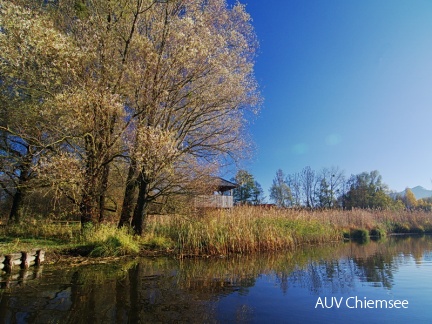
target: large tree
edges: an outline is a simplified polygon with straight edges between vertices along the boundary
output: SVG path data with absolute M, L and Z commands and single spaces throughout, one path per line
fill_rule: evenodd
M 308 166 L 304 168 L 300 174 L 301 187 L 303 192 L 305 204 L 307 208 L 313 208 L 315 204 L 315 190 L 316 182 L 317 178 L 315 172 L 311 169 L 312 168 Z
M 27 32 L 25 40 L 18 38 L 10 40 L 9 27 L 2 21 L 1 38 L 6 48 L 19 54 L 16 60 L 7 52 L 2 57 L 2 74 L 13 73 L 8 82 L 32 92 L 39 90 L 38 96 L 32 96 L 31 104 L 25 103 L 26 113 L 17 117 L 17 124 L 26 120 L 36 120 L 31 111 L 48 127 L 37 140 L 42 150 L 50 152 L 35 160 L 31 155 L 32 169 L 59 193 L 65 194 L 79 207 L 82 223 L 103 221 L 106 208 L 107 193 L 113 166 L 117 166 L 120 173 L 124 172 L 126 178 L 120 225 L 131 223 L 137 233 L 142 233 L 147 208 L 150 202 L 164 195 L 188 190 L 217 170 L 218 166 L 240 158 L 248 147 L 244 128 L 249 112 L 254 112 L 260 99 L 253 73 L 254 58 L 257 44 L 249 16 L 242 5 L 228 6 L 225 0 L 179 0 L 161 1 L 151 0 L 89 1 L 71 0 L 37 3 L 27 0 L 17 1 L 19 11 L 26 6 L 27 16 L 21 18 L 23 28 L 35 27 L 35 33 Z M 2 76 L 2 101 L 8 102 L 11 88 Z M 26 143 L 35 138 L 30 127 L 17 137 Z M 12 129 L 9 123 L 2 125 L 2 131 L 15 135 L 20 128 Z M 23 79 L 21 66 L 34 72 L 35 77 Z M 14 17 L 13 10 L 2 12 L 7 18 Z M 18 92 L 17 98 L 23 102 L 28 96 Z M 43 105 L 43 109 L 28 110 L 35 105 Z M 50 37 L 45 48 L 41 45 L 46 37 Z M 29 48 L 27 52 L 21 49 L 24 43 Z M 25 174 L 17 171 L 16 176 Z M 2 9 L 7 7 L 2 1 Z
M 253 205 L 257 205 L 265 203 L 266 199 L 266 198 L 264 195 L 264 191 L 260 183 L 256 181 L 254 181 L 254 184 L 252 192 L 252 197 L 251 201 Z
M 405 208 L 409 210 L 411 210 L 417 207 L 418 203 L 416 198 L 414 194 L 410 188 L 406 188 L 404 194 L 402 198 L 403 203 L 405 204 Z
M 135 78 L 133 93 L 129 105 L 133 111 L 134 127 L 130 135 L 129 170 L 120 225 L 130 222 L 137 233 L 142 233 L 148 204 L 158 197 L 182 190 L 195 178 L 207 173 L 208 165 L 216 166 L 239 157 L 249 147 L 244 135 L 245 112 L 260 102 L 253 71 L 256 42 L 249 16 L 240 3 L 229 9 L 224 0 L 206 1 L 192 0 L 184 1 L 178 0 L 155 4 L 138 23 L 138 28 L 142 31 L 140 42 L 146 45 L 146 51 L 142 61 L 138 60 L 131 77 Z
M 51 108 L 45 103 L 57 95 L 73 78 L 74 73 L 71 67 L 76 65 L 81 57 L 69 36 L 58 31 L 49 12 L 39 6 L 33 7 L 34 3 L 30 3 L 24 7 L 8 1 L 0 1 L 0 157 L 0 166 L 1 186 L 12 198 L 12 206 L 8 218 L 13 221 L 19 221 L 25 195 L 35 185 L 31 183 L 35 176 L 35 166 L 45 155 L 54 150 L 57 145 L 63 141 L 62 132 L 58 132 L 57 126 L 58 114 L 56 110 Z
M 302 185 L 302 178 L 300 173 L 292 173 L 294 174 L 289 174 L 284 180 L 288 186 L 290 190 L 291 197 L 290 201 L 290 205 L 294 206 L 299 207 L 302 205 L 302 192 L 303 194 Z
M 130 122 L 127 113 L 127 88 L 130 83 L 125 70 L 136 60 L 129 55 L 132 39 L 135 34 L 135 16 L 138 12 L 147 10 L 153 3 L 148 1 L 89 1 L 67 0 L 59 2 L 44 2 L 40 11 L 46 21 L 50 21 L 58 32 L 68 37 L 69 43 L 68 47 L 74 50 L 75 56 L 80 60 L 68 61 L 62 71 L 71 77 L 69 81 L 62 83 L 62 89 L 45 100 L 44 105 L 58 113 L 56 134 L 61 134 L 64 139 L 60 150 L 42 160 L 37 170 L 51 185 L 56 192 L 64 194 L 74 202 L 79 209 L 82 224 L 104 220 L 106 197 L 110 171 L 115 160 L 123 156 L 126 150 L 123 141 Z M 32 1 L 20 1 L 30 5 Z
M 318 202 L 320 207 L 327 208 L 332 208 L 337 206 L 339 197 L 343 195 L 343 188 L 345 181 L 344 177 L 344 173 L 337 167 L 332 167 L 330 168 L 323 168 L 320 173 L 318 177 L 318 183 L 319 183 L 316 194 Z

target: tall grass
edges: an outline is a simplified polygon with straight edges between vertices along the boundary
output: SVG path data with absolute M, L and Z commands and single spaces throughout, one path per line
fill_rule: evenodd
M 82 235 L 79 239 L 79 242 L 84 246 L 88 246 L 90 251 L 89 255 L 97 257 L 120 256 L 125 255 L 138 254 L 140 250 L 139 240 L 135 237 L 133 235 L 128 228 L 124 227 L 119 229 L 112 225 L 106 224 L 102 224 L 96 227 L 90 225 L 84 229 Z
M 386 233 L 397 232 L 432 233 L 432 213 L 418 211 L 342 210 L 316 210 L 270 209 L 244 206 L 226 210 L 209 210 L 203 216 L 189 215 L 156 215 L 148 217 L 144 237 L 136 237 L 127 229 L 118 229 L 113 225 L 104 225 L 80 230 L 79 224 L 64 226 L 39 221 L 35 223 L 29 221 L 24 224 L 4 227 L 0 229 L 0 250 L 12 247 L 16 248 L 27 239 L 52 240 L 68 248 L 73 247 L 94 256 L 114 256 L 139 253 L 142 246 L 147 250 L 176 254 L 180 256 L 192 255 L 225 255 L 233 253 L 247 254 L 263 251 L 293 250 L 299 245 L 320 243 L 340 240 L 344 237 L 353 237 L 358 229 L 363 233 L 383 237 Z
M 263 251 L 287 250 L 301 244 L 309 244 L 333 241 L 341 239 L 341 233 L 332 225 L 316 219 L 314 220 L 297 219 L 285 211 L 275 210 L 266 211 L 264 216 L 262 208 L 242 207 L 229 210 L 210 211 L 204 217 L 184 216 L 154 216 L 149 218 L 146 230 L 147 238 L 162 237 L 167 241 L 172 242 L 180 255 L 224 255 L 232 253 L 249 253 Z
M 177 215 L 163 216 L 150 216 L 147 223 L 145 242 L 152 242 L 153 248 L 168 249 L 173 249 L 180 255 L 224 255 L 232 253 L 250 253 L 262 251 L 290 250 L 301 244 L 313 244 L 341 240 L 344 234 L 360 230 L 364 233 L 380 233 L 380 237 L 392 232 L 432 232 L 432 213 L 416 211 L 354 210 L 349 211 L 337 210 L 318 210 L 268 209 L 244 206 L 226 210 L 219 210 L 207 211 L 202 217 Z

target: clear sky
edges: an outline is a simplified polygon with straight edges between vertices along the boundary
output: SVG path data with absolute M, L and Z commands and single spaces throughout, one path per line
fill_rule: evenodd
M 260 85 L 264 99 L 262 110 L 250 128 L 256 147 L 255 158 L 244 166 L 262 186 L 267 197 L 269 188 L 279 167 L 286 174 L 300 172 L 306 165 L 317 171 L 324 167 L 338 166 L 348 176 L 365 171 L 378 170 L 391 190 L 401 191 L 408 187 L 420 185 L 428 189 L 432 188 L 432 139 L 431 135 L 432 115 L 432 0 L 242 0 L 251 16 L 260 44 L 259 54 L 256 63 L 256 77 Z

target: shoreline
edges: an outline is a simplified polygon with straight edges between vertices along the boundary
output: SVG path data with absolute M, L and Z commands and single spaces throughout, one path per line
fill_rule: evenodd
M 174 251 L 165 251 L 157 250 L 141 249 L 138 254 L 130 254 L 118 256 L 101 256 L 97 257 L 78 253 L 75 251 L 68 248 L 63 249 L 45 250 L 45 261 L 40 265 L 61 265 L 76 266 L 107 263 L 114 262 L 142 257 L 147 258 L 158 258 L 165 257 L 177 259 L 192 259 L 196 258 L 201 259 L 227 258 L 238 255 L 252 255 L 258 253 L 267 253 L 289 251 L 294 251 L 300 249 L 305 246 L 317 246 L 334 243 L 342 243 L 350 241 L 362 244 L 366 242 L 356 239 L 348 239 L 344 238 L 337 241 L 331 241 L 316 243 L 309 243 L 299 244 L 292 249 L 273 251 L 267 250 L 263 250 L 251 253 L 232 253 L 224 255 L 189 254 L 185 254 L 181 255 Z M 397 236 L 415 236 L 432 235 L 432 233 L 389 233 L 386 237 Z M 370 236 L 370 239 L 375 241 L 380 240 L 380 238 Z M 22 270 L 19 265 L 12 269 L 15 270 Z M 33 247 L 32 249 L 37 249 L 37 247 Z
M 432 233 L 432 213 L 405 211 L 357 210 L 348 211 L 340 210 L 313 210 L 267 209 L 243 206 L 227 210 L 212 210 L 203 215 L 150 215 L 146 220 L 145 233 L 141 236 L 132 235 L 130 228 L 117 229 L 116 223 L 99 224 L 82 230 L 78 222 L 60 226 L 49 220 L 30 220 L 25 223 L 8 226 L 0 228 L 0 254 L 4 254 L 38 248 L 47 250 L 47 259 L 53 260 L 68 257 L 82 257 L 86 258 L 105 257 L 115 257 L 124 255 L 157 257 L 166 256 L 177 258 L 225 256 L 233 254 L 249 254 L 276 251 L 292 251 L 303 245 L 326 243 L 347 240 L 358 240 L 366 242 L 371 239 L 381 239 L 391 235 L 423 234 Z

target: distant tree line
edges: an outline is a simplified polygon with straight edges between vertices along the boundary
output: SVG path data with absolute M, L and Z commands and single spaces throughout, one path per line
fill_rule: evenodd
M 307 166 L 301 172 L 285 175 L 281 169 L 277 170 L 275 177 L 270 188 L 270 200 L 276 205 L 280 207 L 325 208 L 336 208 L 351 209 L 355 208 L 368 209 L 415 209 L 432 210 L 432 198 L 422 199 L 417 200 L 411 190 L 408 187 L 403 194 L 396 194 L 391 192 L 386 184 L 382 182 L 382 177 L 378 171 L 363 172 L 346 178 L 343 171 L 338 167 L 324 168 L 317 172 Z
M 270 188 L 270 200 L 280 207 L 295 207 L 318 208 L 333 208 L 339 206 L 341 197 L 346 190 L 344 173 L 338 167 L 324 168 L 318 172 L 307 166 L 297 173 L 286 175 L 280 168 L 276 173 L 275 177 Z
M 393 196 L 398 207 L 401 208 L 405 208 L 409 210 L 417 210 L 432 211 L 432 197 L 421 198 L 417 199 L 411 189 L 408 188 L 407 187 L 403 193 L 395 194 Z

